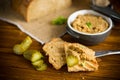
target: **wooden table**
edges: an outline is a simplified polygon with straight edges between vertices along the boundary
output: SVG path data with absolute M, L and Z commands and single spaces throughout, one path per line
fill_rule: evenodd
M 62 69 L 58 70 L 55 70 L 48 62 L 48 67 L 46 71 L 41 71 L 43 72 L 36 71 L 30 63 L 29 61 L 25 60 L 22 56 L 18 56 L 13 53 L 13 49 L 12 51 L 14 45 L 21 42 L 27 35 L 19 30 L 16 26 L 12 25 L 2 21 L 0 21 L 0 80 L 120 80 L 120 55 L 113 55 L 99 58 L 99 70 L 94 72 L 86 72 L 68 73 L 65 65 Z M 97 45 L 93 46 L 87 46 L 90 48 L 96 51 L 103 50 L 120 50 L 120 23 L 118 22 L 114 22 L 114 28 L 113 28 L 111 33 L 107 39 L 103 42 Z M 42 49 L 42 45 L 36 41 L 37 40 L 32 39 L 33 41 L 32 46 L 29 48 L 39 50 L 43 53 Z M 70 42 L 78 42 L 78 41 L 74 39 L 74 38 L 67 34 L 61 38 L 63 39 Z M 114 4 L 114 9 L 120 12 L 119 6 L 120 4 L 117 0 L 112 0 L 113 6 Z M 47 57 L 46 60 L 47 62 Z M 82 0 L 81 1 L 82 3 Z

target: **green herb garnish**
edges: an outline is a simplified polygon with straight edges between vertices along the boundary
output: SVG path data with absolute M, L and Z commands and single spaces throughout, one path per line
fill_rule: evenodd
M 84 59 L 80 65 L 83 67 L 85 66 L 85 61 Z
M 57 18 L 53 20 L 52 19 L 52 24 L 57 25 L 61 25 L 66 23 L 67 22 L 67 18 L 66 18 L 62 16 L 61 16 Z
M 86 22 L 86 24 L 90 29 L 92 25 L 91 22 Z

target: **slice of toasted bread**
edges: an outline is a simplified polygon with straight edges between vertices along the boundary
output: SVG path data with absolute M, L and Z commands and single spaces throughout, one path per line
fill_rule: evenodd
M 66 62 L 65 58 L 66 60 L 65 56 L 64 47 L 65 41 L 61 40 L 63 39 L 58 38 L 54 38 L 54 39 L 47 43 L 43 46 L 43 50 L 47 53 L 45 54 L 49 56 L 49 63 L 51 63 L 56 70 L 57 68 L 57 70 L 61 68 Z
M 66 43 L 65 46 L 65 50 L 66 58 L 70 55 L 74 56 L 78 58 L 78 63 L 75 65 L 71 67 L 72 66 L 68 66 L 68 72 L 72 72 L 85 71 L 94 71 L 98 69 L 98 64 L 95 57 L 95 52 L 91 49 L 90 49 L 87 47 L 77 43 Z

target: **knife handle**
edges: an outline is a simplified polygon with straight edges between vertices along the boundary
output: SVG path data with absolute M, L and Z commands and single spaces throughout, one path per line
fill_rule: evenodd
M 100 7 L 95 5 L 91 5 L 91 7 L 92 9 L 101 13 L 111 18 L 116 21 L 119 21 L 120 23 L 120 14 L 109 7 Z

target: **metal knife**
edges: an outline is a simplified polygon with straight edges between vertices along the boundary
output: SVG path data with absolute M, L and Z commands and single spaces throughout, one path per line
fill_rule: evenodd
M 96 57 L 100 57 L 109 55 L 120 54 L 120 50 L 108 50 L 104 51 L 96 51 L 95 54 Z
M 96 0 L 92 0 L 92 3 L 91 8 L 96 11 L 100 12 L 106 15 L 107 16 L 108 16 L 114 20 L 118 22 L 120 22 L 120 13 L 117 12 L 110 7 L 109 6 L 105 7 L 101 7 L 96 5 L 94 2 Z

